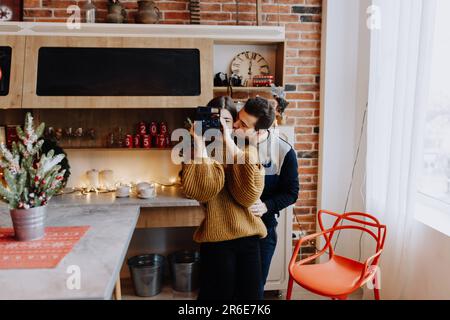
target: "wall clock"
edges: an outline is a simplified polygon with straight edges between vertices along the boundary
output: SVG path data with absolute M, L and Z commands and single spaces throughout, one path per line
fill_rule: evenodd
M 0 0 L 0 21 L 22 21 L 23 1 L 13 0 Z
M 248 85 L 252 78 L 257 75 L 268 75 L 270 71 L 268 63 L 263 56 L 258 53 L 249 51 L 245 51 L 236 55 L 233 60 L 231 64 L 231 69 L 232 73 L 240 76 L 244 85 Z

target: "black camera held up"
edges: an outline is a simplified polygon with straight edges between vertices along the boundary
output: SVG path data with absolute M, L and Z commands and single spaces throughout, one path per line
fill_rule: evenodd
M 197 107 L 194 119 L 194 122 L 201 122 L 202 134 L 204 134 L 207 130 L 212 129 L 221 129 L 220 116 L 220 109 L 213 107 L 206 107 L 200 106 Z M 186 122 L 186 128 L 189 129 L 191 128 L 193 124 L 189 117 Z
M 221 128 L 220 117 L 220 110 L 219 108 L 211 107 L 197 107 L 195 119 L 195 121 L 201 122 L 202 126 L 202 133 L 203 133 L 209 129 L 219 129 Z

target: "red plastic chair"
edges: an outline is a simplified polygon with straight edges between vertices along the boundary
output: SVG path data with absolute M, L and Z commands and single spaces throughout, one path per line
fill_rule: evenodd
M 378 269 L 378 262 L 383 249 L 386 235 L 386 226 L 380 224 L 376 218 L 366 213 L 354 212 L 339 214 L 321 209 L 318 214 L 318 221 L 321 232 L 307 236 L 299 240 L 296 246 L 289 265 L 289 273 L 290 275 L 287 294 L 287 300 L 291 300 L 293 284 L 294 281 L 302 287 L 316 294 L 335 299 L 345 300 L 349 295 L 368 282 L 372 281 L 374 285 L 374 293 L 376 301 L 380 299 L 379 290 L 379 282 L 376 277 Z M 370 257 L 363 263 L 341 256 L 335 254 L 332 244 L 333 237 L 336 232 L 341 232 L 345 230 L 359 230 L 369 235 L 375 240 L 376 244 L 375 254 Z M 304 243 L 322 236 L 326 243 L 321 250 L 312 256 L 298 261 L 296 259 L 301 246 Z M 333 227 L 325 231 L 322 218 L 323 214 L 327 214 L 336 217 Z M 324 263 L 316 264 L 306 264 L 328 252 L 329 256 L 329 260 Z M 352 225 L 344 225 L 345 222 L 352 222 Z

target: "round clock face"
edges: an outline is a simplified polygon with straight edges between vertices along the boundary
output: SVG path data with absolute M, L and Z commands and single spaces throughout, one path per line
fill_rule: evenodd
M 250 80 L 256 75 L 269 75 L 269 67 L 267 62 L 260 54 L 250 51 L 246 51 L 236 55 L 231 64 L 231 69 L 232 73 L 241 76 L 244 84 L 246 80 Z

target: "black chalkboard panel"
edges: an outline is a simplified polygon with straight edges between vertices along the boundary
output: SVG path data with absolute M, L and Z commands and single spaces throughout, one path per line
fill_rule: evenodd
M 10 78 L 11 62 L 12 52 L 12 48 L 10 47 L 1 46 L 0 49 L 0 96 L 7 96 L 9 93 Z
M 89 48 L 43 47 L 39 49 L 36 93 L 40 96 L 197 96 L 201 94 L 200 75 L 200 53 L 198 49 L 124 48 Z

